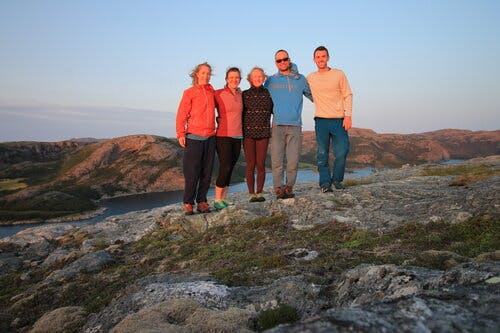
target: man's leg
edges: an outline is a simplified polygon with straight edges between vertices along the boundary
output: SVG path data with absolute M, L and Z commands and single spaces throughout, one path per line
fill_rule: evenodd
M 272 165 L 273 183 L 274 189 L 283 187 L 283 164 L 285 149 L 285 134 L 282 126 L 272 126 L 271 147 L 271 159 Z
M 298 168 L 299 163 L 302 138 L 301 126 L 287 126 L 286 147 L 286 157 L 287 161 L 286 172 L 286 185 L 291 188 L 295 185 L 297 176 Z
M 338 183 L 343 182 L 344 178 L 346 159 L 349 152 L 349 139 L 348 132 L 344 128 L 342 124 L 343 119 L 335 119 L 332 127 L 333 131 L 333 146 L 335 158 L 333 168 L 333 182 Z
M 322 188 L 329 188 L 331 185 L 331 174 L 329 164 L 329 156 L 330 136 L 330 132 L 328 128 L 328 123 L 331 119 L 315 119 L 315 128 L 317 148 L 317 166 L 319 174 L 319 186 Z

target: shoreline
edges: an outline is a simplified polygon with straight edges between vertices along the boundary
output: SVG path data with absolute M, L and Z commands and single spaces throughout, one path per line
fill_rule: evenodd
M 74 222 L 92 218 L 102 215 L 108 209 L 105 207 L 100 207 L 98 209 L 77 214 L 73 214 L 65 216 L 48 219 L 28 220 L 24 220 L 14 221 L 10 223 L 0 223 L 0 227 L 5 227 L 21 225 L 25 225 L 43 223 L 57 223 Z
M 76 222 L 93 218 L 104 214 L 108 208 L 104 207 L 97 208 L 99 209 L 79 214 L 74 214 L 45 220 L 41 219 L 33 220 L 26 220 L 14 221 L 0 225 L 0 227 L 9 227 L 42 223 L 57 223 Z M 121 194 L 111 197 L 104 197 L 98 200 L 98 202 L 107 201 L 120 198 L 130 197 L 138 195 L 157 194 L 168 192 L 174 192 L 183 191 L 182 190 L 177 190 L 154 192 L 121 193 Z M 358 168 L 352 168 L 346 169 L 346 174 L 352 174 L 359 170 L 370 170 L 371 175 L 387 170 L 394 169 L 400 169 L 398 168 L 376 168 L 372 166 L 356 169 Z M 299 171 L 309 170 L 315 174 L 318 174 L 317 170 L 312 167 L 300 168 Z M 233 183 L 229 186 L 244 184 L 246 181 Z M 455 161 L 453 160 L 443 160 L 436 163 L 439 164 L 445 163 L 448 161 Z M 400 168 L 408 167 L 410 165 L 405 165 Z

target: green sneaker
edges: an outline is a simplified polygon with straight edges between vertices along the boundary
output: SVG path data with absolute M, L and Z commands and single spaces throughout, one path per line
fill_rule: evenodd
M 216 210 L 221 210 L 225 208 L 226 208 L 226 206 L 223 200 L 219 200 L 214 202 L 214 206 Z
M 231 206 L 235 205 L 234 204 L 234 203 L 228 200 L 224 199 L 220 200 L 223 202 L 226 207 Z

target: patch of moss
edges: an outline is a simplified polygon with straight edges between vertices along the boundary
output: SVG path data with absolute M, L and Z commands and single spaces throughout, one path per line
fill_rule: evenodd
M 170 238 L 172 231 L 168 229 L 161 229 L 150 236 L 143 237 L 139 240 L 133 244 L 133 248 L 134 252 L 151 252 L 155 250 L 159 250 L 164 249 L 172 242 Z
M 103 279 L 90 279 L 85 282 L 82 278 L 65 286 L 62 292 L 60 301 L 62 306 L 67 306 L 76 305 L 83 306 L 89 313 L 96 313 L 109 303 L 114 298 L 118 292 L 126 286 L 127 281 L 122 280 L 110 281 Z
M 383 264 L 390 263 L 401 264 L 406 260 L 414 259 L 424 250 L 438 250 L 453 251 L 463 256 L 473 257 L 480 253 L 498 250 L 499 246 L 495 240 L 500 238 L 498 219 L 482 216 L 461 224 L 451 224 L 444 221 L 426 224 L 407 223 L 385 234 L 379 234 L 364 230 L 357 230 L 346 224 L 335 222 L 319 225 L 309 230 L 293 230 L 286 221 L 288 217 L 281 215 L 255 219 L 249 223 L 221 226 L 210 229 L 203 234 L 194 236 L 186 235 L 181 239 L 172 236 L 178 231 L 171 229 L 154 233 L 142 239 L 131 248 L 134 255 L 147 258 L 140 266 L 139 270 L 158 273 L 172 269 L 177 272 L 211 274 L 220 282 L 230 286 L 263 284 L 278 277 L 296 273 L 307 276 L 316 283 L 325 283 L 336 274 L 362 263 Z M 315 260 L 307 261 L 289 259 L 286 254 L 294 248 L 305 248 L 316 251 L 320 254 Z
M 262 257 L 257 260 L 257 266 L 263 269 L 273 269 L 282 267 L 287 265 L 287 261 L 283 255 L 272 255 L 270 256 Z
M 20 272 L 13 272 L 0 275 L 0 303 L 0 307 L 4 308 L 4 306 L 10 299 L 13 296 L 20 293 L 26 289 L 26 287 L 22 281 Z
M 0 191 L 12 191 L 22 189 L 27 187 L 28 185 L 22 181 L 26 180 L 24 179 L 26 178 L 17 178 L 15 179 L 1 179 L 0 182 Z
M 428 250 L 448 250 L 453 251 L 463 256 L 474 257 L 484 252 L 494 251 L 500 249 L 500 245 L 497 240 L 500 239 L 500 219 L 488 216 L 477 216 L 465 222 L 456 224 L 451 224 L 444 221 L 425 224 L 411 223 L 397 228 L 388 234 L 385 238 L 397 237 L 402 241 L 402 245 L 417 251 Z
M 441 167 L 429 167 L 425 168 L 421 174 L 423 176 L 458 176 L 451 181 L 450 185 L 455 186 L 460 186 L 469 184 L 480 181 L 488 178 L 494 176 L 500 175 L 500 170 L 496 170 L 492 167 L 485 165 L 474 165 L 460 164 L 462 165 L 457 165 Z
M 372 232 L 364 230 L 355 230 L 352 234 L 344 238 L 345 242 L 339 246 L 342 248 L 353 249 L 365 249 L 373 247 L 376 243 L 376 235 Z
M 292 324 L 298 321 L 300 317 L 296 309 L 289 305 L 285 304 L 281 304 L 276 308 L 263 311 L 258 315 L 257 320 L 257 327 L 259 331 L 263 331 L 277 326 L 281 324 Z
M 96 239 L 94 243 L 93 242 L 94 247 L 97 251 L 106 249 L 109 245 L 106 241 L 105 239 L 99 238 L 101 239 Z
M 275 216 L 258 218 L 253 221 L 252 221 L 247 225 L 251 228 L 258 228 L 262 227 L 275 225 L 280 224 L 284 224 L 285 222 L 285 216 L 281 215 L 273 215 Z

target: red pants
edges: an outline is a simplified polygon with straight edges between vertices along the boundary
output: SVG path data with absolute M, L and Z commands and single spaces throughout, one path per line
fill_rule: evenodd
M 262 193 L 265 181 L 265 163 L 267 154 L 267 150 L 269 138 L 256 139 L 248 138 L 244 138 L 243 145 L 246 163 L 246 180 L 248 188 L 250 194 Z M 255 178 L 254 173 L 257 168 L 257 192 L 255 192 Z

